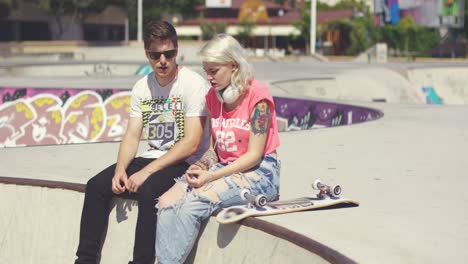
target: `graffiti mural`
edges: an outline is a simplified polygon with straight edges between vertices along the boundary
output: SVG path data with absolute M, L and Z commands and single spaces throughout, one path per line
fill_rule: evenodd
M 343 104 L 309 100 L 275 97 L 275 104 L 277 115 L 279 131 L 287 131 L 302 130 L 327 127 L 333 127 L 343 125 L 349 125 L 374 120 L 383 116 L 383 112 L 368 108 Z
M 422 86 L 421 88 L 423 93 L 425 96 L 426 100 L 426 104 L 443 104 L 443 100 L 437 93 L 433 87 L 427 86 Z
M 94 90 L 74 89 L 6 88 L 0 88 L 0 147 L 66 144 L 111 141 L 119 141 L 124 133 L 127 123 L 127 117 L 130 110 L 130 92 L 113 89 L 98 89 Z
M 114 89 L 65 89 L 17 88 L 0 88 L 0 147 L 11 147 L 106 142 L 120 141 L 126 129 L 130 107 L 130 91 Z M 383 115 L 380 111 L 363 107 L 333 103 L 290 98 L 274 97 L 280 132 L 347 125 L 378 119 Z

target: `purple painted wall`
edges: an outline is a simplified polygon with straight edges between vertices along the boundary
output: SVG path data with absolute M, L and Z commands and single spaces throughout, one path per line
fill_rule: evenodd
M 73 89 L 69 88 L 57 89 L 29 88 L 0 88 L 0 147 L 11 147 L 102 142 L 119 141 L 125 132 L 130 106 L 130 91 L 114 89 Z M 276 108 L 279 128 L 280 131 L 288 131 L 353 124 L 377 119 L 383 116 L 382 111 L 356 106 L 298 99 L 275 97 Z
M 275 103 L 279 128 L 280 131 L 302 130 L 316 128 L 327 127 L 331 127 L 343 125 L 349 125 L 374 120 L 384 116 L 381 111 L 364 107 L 319 101 L 289 98 L 275 97 Z

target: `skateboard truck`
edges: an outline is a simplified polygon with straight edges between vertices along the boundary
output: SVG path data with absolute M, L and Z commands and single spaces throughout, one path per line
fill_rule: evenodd
M 342 190 L 340 185 L 336 185 L 330 186 L 322 183 L 320 179 L 316 179 L 312 185 L 312 188 L 320 191 L 317 195 L 318 198 L 320 199 L 324 199 L 334 197 L 338 197 L 341 193 Z
M 262 207 L 266 205 L 267 203 L 267 199 L 265 195 L 252 195 L 248 189 L 242 189 L 240 195 L 242 199 L 248 201 L 247 208 L 253 208 L 254 204 L 257 207 Z

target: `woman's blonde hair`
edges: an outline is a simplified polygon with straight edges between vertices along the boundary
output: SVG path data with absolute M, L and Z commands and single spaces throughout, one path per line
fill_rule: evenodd
M 231 78 L 231 85 L 238 89 L 241 94 L 245 92 L 254 77 L 253 68 L 247 59 L 247 56 L 245 51 L 236 39 L 229 35 L 222 33 L 215 36 L 203 46 L 199 53 L 200 56 L 203 62 L 224 64 L 233 63 L 237 65 L 237 69 L 233 74 Z

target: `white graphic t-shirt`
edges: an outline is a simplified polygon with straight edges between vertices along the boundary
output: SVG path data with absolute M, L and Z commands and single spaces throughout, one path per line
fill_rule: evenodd
M 160 86 L 155 77 L 154 72 L 147 75 L 138 81 L 132 89 L 130 117 L 139 117 L 143 118 L 145 136 L 151 149 L 149 149 L 140 156 L 147 158 L 158 158 L 165 154 L 174 144 L 184 137 L 185 117 L 207 116 L 207 111 L 205 101 L 205 95 L 209 88 L 209 84 L 200 75 L 185 67 L 182 67 L 173 81 L 164 87 Z M 198 160 L 207 149 L 209 145 L 209 122 L 206 122 L 202 143 L 197 153 L 188 158 L 187 162 L 191 164 Z

